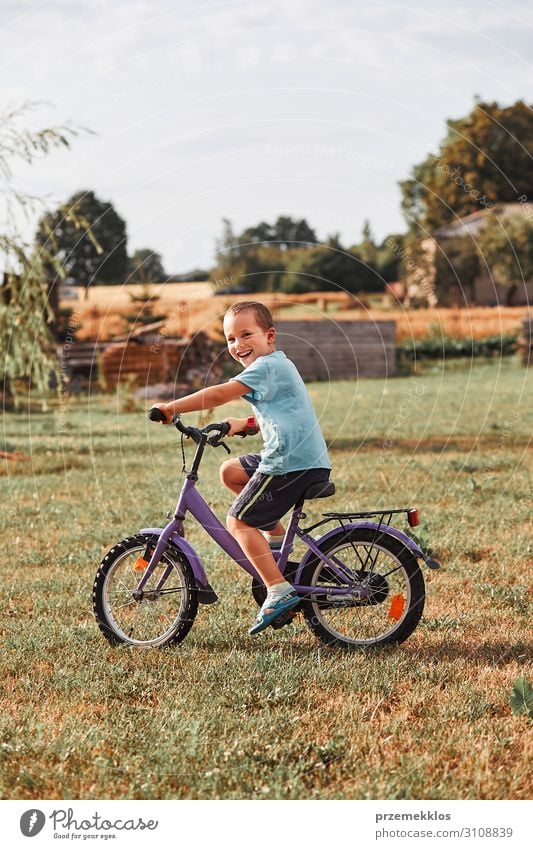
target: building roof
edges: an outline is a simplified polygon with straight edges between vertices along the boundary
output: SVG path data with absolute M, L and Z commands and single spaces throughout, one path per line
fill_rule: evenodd
M 475 236 L 483 229 L 487 216 L 496 211 L 501 215 L 505 217 L 517 213 L 527 214 L 526 205 L 519 203 L 502 203 L 494 206 L 493 208 L 480 210 L 458 219 L 448 224 L 433 231 L 432 236 L 438 238 L 449 238 L 468 235 Z

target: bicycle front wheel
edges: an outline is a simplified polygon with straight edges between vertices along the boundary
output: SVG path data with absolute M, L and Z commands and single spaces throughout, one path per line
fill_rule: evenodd
M 135 592 L 144 572 L 138 567 L 148 546 L 155 547 L 158 538 L 139 533 L 116 544 L 104 558 L 97 571 L 93 587 L 93 608 L 97 623 L 105 638 L 113 645 L 124 643 L 139 647 L 161 647 L 182 642 L 192 626 L 198 607 L 198 592 L 192 568 L 184 556 L 172 545 L 168 546 L 140 595 Z
M 345 648 L 372 647 L 404 642 L 415 629 L 422 615 L 425 598 L 424 580 L 418 564 L 409 548 L 394 538 L 382 533 L 378 535 L 371 529 L 354 529 L 347 532 L 340 530 L 324 544 L 322 551 L 335 565 L 334 571 L 321 559 L 315 556 L 304 569 L 301 580 L 302 585 L 318 588 L 328 586 L 329 592 L 310 593 L 302 605 L 307 625 L 322 642 Z M 352 595 L 335 594 L 335 587 L 354 590 Z

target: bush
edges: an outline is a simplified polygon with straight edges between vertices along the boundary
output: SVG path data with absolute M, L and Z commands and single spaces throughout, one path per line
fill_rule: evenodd
M 492 357 L 509 356 L 516 352 L 518 337 L 514 335 L 494 335 L 483 339 L 463 338 L 456 338 L 443 336 L 438 338 L 432 337 L 420 340 L 414 340 L 406 341 L 397 346 L 397 352 L 400 361 L 429 360 L 436 360 L 454 358 Z

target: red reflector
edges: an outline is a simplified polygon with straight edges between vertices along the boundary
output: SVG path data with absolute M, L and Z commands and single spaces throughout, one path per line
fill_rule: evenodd
M 402 617 L 405 607 L 405 599 L 401 593 L 393 596 L 391 600 L 388 618 L 397 621 Z
M 420 524 L 420 512 L 418 508 L 413 508 L 408 511 L 408 522 L 411 527 L 414 527 Z

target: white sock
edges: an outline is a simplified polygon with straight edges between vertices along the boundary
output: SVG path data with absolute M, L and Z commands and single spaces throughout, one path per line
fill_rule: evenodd
M 284 538 L 285 534 L 276 535 L 271 533 L 271 532 L 266 531 L 262 531 L 262 533 L 265 537 L 269 543 L 276 542 L 274 543 L 282 542 Z
M 286 581 L 282 582 L 273 586 L 268 589 L 268 598 L 272 601 L 277 600 L 281 597 L 292 591 L 293 589 L 292 585 Z

